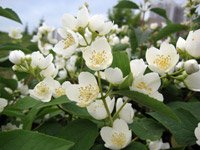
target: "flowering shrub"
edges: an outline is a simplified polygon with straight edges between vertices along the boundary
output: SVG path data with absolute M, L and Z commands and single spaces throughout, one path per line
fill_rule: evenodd
M 34 36 L 26 35 L 19 29 L 15 29 L 9 33 L 10 43 L 1 42 L 0 49 L 3 53 L 0 57 L 0 110 L 1 116 L 0 149 L 4 150 L 13 149 L 34 149 L 38 150 L 45 149 L 59 150 L 76 149 L 91 150 L 102 149 L 136 149 L 141 150 L 177 149 L 198 149 L 200 142 L 200 104 L 199 100 L 200 82 L 200 71 L 198 62 L 200 55 L 200 32 L 199 15 L 186 10 L 187 22 L 180 24 L 175 24 L 168 18 L 164 9 L 160 8 L 153 8 L 147 3 L 140 6 L 131 1 L 124 0 L 115 5 L 114 11 L 123 10 L 131 16 L 123 19 L 134 19 L 134 24 L 129 24 L 129 20 L 125 20 L 125 24 L 121 23 L 112 13 L 114 21 L 109 21 L 101 15 L 91 15 L 85 4 L 78 11 L 76 16 L 69 14 L 64 14 L 61 20 L 61 28 L 55 29 L 43 23 L 38 29 Z M 154 12 L 164 18 L 165 25 L 150 23 L 144 19 L 147 11 Z M 17 14 L 10 9 L 0 8 L 0 15 L 21 23 Z M 185 6 L 185 10 L 196 9 L 197 3 L 191 1 Z M 138 9 L 141 13 L 134 15 L 129 9 Z M 115 22 L 120 22 L 118 26 Z M 23 36 L 27 36 L 26 41 Z

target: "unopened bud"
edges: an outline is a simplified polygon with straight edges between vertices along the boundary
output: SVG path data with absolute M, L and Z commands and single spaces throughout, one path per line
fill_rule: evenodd
M 193 59 L 186 61 L 184 64 L 184 68 L 187 74 L 191 74 L 196 72 L 199 71 L 199 67 L 198 62 L 194 59 Z
M 9 60 L 13 63 L 16 64 L 20 64 L 22 59 L 26 56 L 25 55 L 21 50 L 15 50 L 11 52 L 10 52 L 9 56 Z

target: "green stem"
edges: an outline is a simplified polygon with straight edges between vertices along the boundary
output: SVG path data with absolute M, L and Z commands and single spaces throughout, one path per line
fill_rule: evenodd
M 110 92 L 112 89 L 112 84 L 109 84 L 108 90 L 107 91 L 104 97 L 106 98 L 110 93 Z
M 117 111 L 114 115 L 113 118 L 114 121 L 118 116 L 120 112 L 123 108 L 129 101 L 129 99 L 127 99 L 123 104 Z
M 101 78 L 99 70 L 97 73 L 98 75 L 98 80 L 99 86 L 101 97 L 102 100 L 105 108 L 110 121 L 110 124 L 112 127 L 113 123 L 113 119 L 110 112 L 107 104 L 106 101 L 105 97 L 103 95 L 102 87 L 101 82 Z

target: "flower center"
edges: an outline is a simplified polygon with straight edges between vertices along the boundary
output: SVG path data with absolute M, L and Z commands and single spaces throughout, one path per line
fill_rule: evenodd
M 73 36 L 71 35 L 73 34 L 67 33 L 67 37 L 64 41 L 64 49 L 66 49 L 72 45 L 75 44 L 75 40 Z
M 106 58 L 106 52 L 105 51 L 99 52 L 97 52 L 93 51 L 92 53 L 92 57 L 90 58 L 91 62 L 93 65 L 93 66 L 97 66 L 103 64 L 105 62 Z
M 36 89 L 38 90 L 36 91 L 38 95 L 42 95 L 43 96 L 48 94 L 50 90 L 48 86 L 44 83 L 40 83 L 42 84 L 37 85 Z
M 148 92 L 149 93 L 151 93 L 152 89 L 150 87 L 149 88 L 147 84 L 143 82 L 140 82 L 135 86 L 139 89 L 144 90 Z
M 92 86 L 90 83 L 88 86 L 80 87 L 79 90 L 80 93 L 79 97 L 80 101 L 78 105 L 81 107 L 84 107 L 91 103 L 94 99 L 98 96 L 99 92 L 98 86 Z
M 171 57 L 168 55 L 167 56 L 161 55 L 157 55 L 157 57 L 154 61 L 153 63 L 157 65 L 160 69 L 165 70 L 169 68 L 170 66 Z
M 126 139 L 126 137 L 124 133 L 118 132 L 114 132 L 116 133 L 113 133 L 111 138 L 113 138 L 111 140 L 114 145 L 116 145 L 121 148 L 125 145 Z
M 65 91 L 62 87 L 58 87 L 60 88 L 55 89 L 55 93 L 57 97 L 59 97 L 63 95 L 65 95 Z

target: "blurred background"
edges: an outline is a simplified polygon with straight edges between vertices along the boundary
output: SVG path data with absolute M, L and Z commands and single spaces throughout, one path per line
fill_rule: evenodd
M 116 5 L 118 2 L 118 0 L 56 0 L 58 1 L 52 0 L 0 0 L 0 6 L 5 7 L 11 8 L 18 14 L 21 19 L 23 23 L 23 25 L 21 25 L 10 20 L 0 17 L 0 31 L 3 31 L 8 32 L 12 28 L 16 27 L 24 29 L 25 27 L 28 28 L 28 31 L 31 32 L 38 27 L 42 19 L 43 20 L 45 21 L 47 25 L 53 26 L 56 28 L 60 26 L 61 22 L 61 18 L 64 13 L 70 13 L 76 15 L 77 10 L 80 6 L 86 2 L 89 4 L 89 8 L 91 12 L 91 14 L 102 14 L 106 16 L 108 16 L 109 9 L 111 11 L 112 7 Z M 184 6 L 186 2 L 186 0 L 151 0 L 152 5 L 158 6 L 163 8 L 167 10 L 168 17 L 175 22 L 179 23 L 182 20 L 184 20 L 182 6 Z M 154 14 L 147 14 L 146 17 L 152 17 L 152 21 L 158 17 L 153 15 L 156 15 Z M 133 0 L 135 3 L 140 4 L 145 3 L 143 0 Z M 199 13 L 200 9 L 198 8 Z

